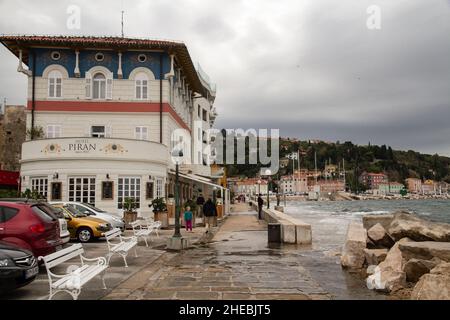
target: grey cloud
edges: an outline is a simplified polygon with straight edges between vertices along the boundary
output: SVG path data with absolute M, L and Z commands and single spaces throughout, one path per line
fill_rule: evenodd
M 332 140 L 352 140 L 358 143 L 372 142 L 391 145 L 400 148 L 413 149 L 450 155 L 450 144 L 446 140 L 450 133 L 446 122 L 450 115 L 450 40 L 450 8 L 448 0 L 400 0 L 314 0 L 304 1 L 234 0 L 230 1 L 182 0 L 125 1 L 125 34 L 129 36 L 152 37 L 179 40 L 186 42 L 194 61 L 199 61 L 219 87 L 216 105 L 219 112 L 217 127 L 281 127 L 283 135 Z M 92 2 L 87 0 L 55 1 L 2 0 L 0 4 L 0 29 L 2 33 L 73 34 L 120 35 L 121 0 Z M 6 95 L 11 103 L 25 103 L 25 79 L 15 71 L 17 62 L 6 49 L 0 47 L 0 98 Z M 66 9 L 68 4 L 78 4 L 82 9 L 82 30 L 66 30 Z M 373 4 L 381 7 L 382 29 L 375 31 L 366 29 L 367 7 Z

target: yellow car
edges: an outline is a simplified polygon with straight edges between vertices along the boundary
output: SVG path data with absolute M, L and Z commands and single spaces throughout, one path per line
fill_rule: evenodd
M 81 242 L 88 242 L 96 238 L 102 237 L 102 233 L 112 230 L 112 226 L 107 222 L 101 219 L 93 217 L 90 217 L 79 211 L 73 206 L 69 204 L 66 205 L 62 204 L 53 204 L 52 206 L 56 208 L 61 210 L 67 222 L 71 238 L 77 239 Z

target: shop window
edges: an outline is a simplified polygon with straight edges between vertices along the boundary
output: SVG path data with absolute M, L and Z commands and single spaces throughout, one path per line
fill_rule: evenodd
M 147 201 L 149 199 L 154 199 L 154 183 L 152 182 L 147 182 L 146 185 L 146 197 Z
M 126 198 L 130 198 L 134 199 L 135 204 L 135 208 L 140 208 L 141 179 L 137 177 L 124 177 L 118 179 L 118 208 L 123 210 L 123 203 Z
M 95 206 L 95 189 L 96 179 L 92 177 L 74 177 L 69 179 L 69 201 L 87 203 Z
M 112 200 L 113 198 L 113 182 L 111 181 L 103 181 L 102 184 L 102 200 Z
M 163 191 L 163 179 L 156 179 L 156 198 L 162 198 L 164 196 Z
M 54 201 L 62 200 L 62 183 L 60 182 L 53 182 L 55 183 L 51 183 L 51 200 Z
M 61 137 L 61 125 L 48 125 L 47 128 L 47 133 L 46 135 L 48 139 L 54 138 L 58 138 Z
M 35 191 L 39 193 L 43 198 L 47 199 L 48 193 L 48 179 L 46 178 L 32 178 L 31 181 L 31 187 L 32 191 Z

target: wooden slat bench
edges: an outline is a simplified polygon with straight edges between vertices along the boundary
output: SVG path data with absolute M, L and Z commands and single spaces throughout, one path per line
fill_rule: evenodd
M 105 272 L 108 266 L 105 258 L 101 257 L 89 259 L 83 256 L 84 250 L 81 244 L 76 244 L 69 247 L 46 256 L 41 256 L 37 259 L 44 261 L 48 276 L 50 289 L 49 296 L 49 301 L 57 292 L 66 292 L 71 295 L 74 300 L 77 300 L 83 286 L 88 282 L 101 273 L 101 277 L 104 289 L 106 289 L 104 278 Z M 52 272 L 51 269 L 75 257 L 80 257 L 81 265 L 82 266 L 72 265 L 67 268 L 67 273 L 62 275 L 58 275 Z M 90 261 L 96 261 L 96 264 L 85 264 Z

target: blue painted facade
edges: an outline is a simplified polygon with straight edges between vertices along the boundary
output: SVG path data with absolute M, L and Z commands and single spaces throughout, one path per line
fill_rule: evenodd
M 131 72 L 136 68 L 141 67 L 145 67 L 151 70 L 155 76 L 155 79 L 160 79 L 160 55 L 162 54 L 163 58 L 162 71 L 163 76 L 170 71 L 170 56 L 165 52 L 125 51 L 122 56 L 122 65 L 123 79 L 128 79 Z M 34 48 L 33 50 L 36 54 L 36 76 L 41 77 L 46 67 L 56 64 L 63 66 L 68 72 L 70 77 L 75 77 L 74 71 L 75 67 L 76 59 L 75 51 L 70 49 L 44 48 Z M 95 66 L 102 66 L 113 72 L 114 79 L 118 79 L 117 71 L 119 59 L 117 51 L 87 50 L 80 50 L 79 61 L 80 76 L 83 78 L 86 71 Z M 56 61 L 51 58 L 51 52 L 58 51 L 62 55 L 60 59 Z M 148 59 L 144 62 L 140 62 L 137 57 L 141 54 L 146 54 Z M 95 56 L 98 53 L 103 53 L 104 57 L 103 61 L 96 61 Z M 30 51 L 29 60 L 29 69 L 32 70 L 33 62 L 33 56 Z

